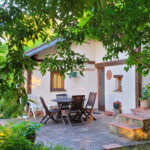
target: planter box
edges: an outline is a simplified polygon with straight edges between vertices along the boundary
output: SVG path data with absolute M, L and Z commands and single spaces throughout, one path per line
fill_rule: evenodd
M 147 100 L 140 100 L 140 107 L 146 108 L 149 107 L 149 101 Z

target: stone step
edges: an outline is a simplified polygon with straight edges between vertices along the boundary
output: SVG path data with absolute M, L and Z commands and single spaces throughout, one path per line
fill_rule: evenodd
M 132 112 L 145 115 L 145 116 L 149 116 L 150 118 L 150 108 L 144 109 L 146 108 L 143 108 L 139 107 L 141 108 L 131 109 Z
M 111 122 L 109 125 L 111 132 L 115 133 L 116 134 L 121 135 L 131 140 L 141 140 L 148 139 L 148 137 L 147 133 L 145 133 L 141 127 L 133 125 L 134 124 L 130 124 L 118 122 Z
M 116 120 L 117 122 L 121 122 L 125 123 L 134 124 L 136 126 L 138 126 L 146 130 L 146 129 L 150 127 L 150 117 L 140 114 L 132 113 L 128 113 L 130 114 L 119 114 L 116 116 Z

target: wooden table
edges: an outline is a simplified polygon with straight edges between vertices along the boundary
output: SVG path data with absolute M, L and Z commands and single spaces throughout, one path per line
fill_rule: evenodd
M 58 105 L 59 113 L 58 111 L 57 117 L 57 121 L 60 117 L 63 122 L 64 123 L 63 119 L 62 118 L 61 110 L 63 110 L 63 106 L 65 106 L 66 104 L 66 106 L 71 104 L 72 98 L 60 98 L 56 99 L 53 99 L 52 101 L 57 103 Z M 68 107 L 68 109 L 69 109 L 69 108 Z
M 52 101 L 54 102 L 61 103 L 63 104 L 64 103 L 71 103 L 72 99 L 73 98 L 61 98 L 57 99 L 53 99 Z

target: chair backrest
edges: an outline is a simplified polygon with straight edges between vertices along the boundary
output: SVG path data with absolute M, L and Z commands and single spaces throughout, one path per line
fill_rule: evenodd
M 82 110 L 84 106 L 85 95 L 76 95 L 72 96 L 71 108 L 69 109 L 74 110 Z
M 93 92 L 90 92 L 89 95 L 89 97 L 86 105 L 85 108 L 93 109 L 95 102 L 97 93 Z
M 67 98 L 67 94 L 57 94 L 56 97 L 58 99 L 60 99 Z
M 40 105 L 40 98 L 39 97 L 32 94 L 28 94 L 28 99 L 34 101 L 34 102 L 29 101 L 31 107 L 34 106 Z
M 40 98 L 41 102 L 43 106 L 46 113 L 47 114 L 49 114 L 49 111 L 47 106 L 43 98 L 41 96 Z

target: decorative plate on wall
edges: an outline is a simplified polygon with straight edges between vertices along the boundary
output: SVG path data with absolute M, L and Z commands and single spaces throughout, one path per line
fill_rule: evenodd
M 108 80 L 111 80 L 112 76 L 112 74 L 111 70 L 108 70 L 106 74 Z

